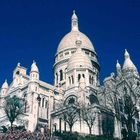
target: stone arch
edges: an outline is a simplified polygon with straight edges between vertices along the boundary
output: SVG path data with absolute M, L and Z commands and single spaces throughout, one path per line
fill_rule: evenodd
M 98 100 L 97 96 L 93 95 L 95 94 L 90 94 L 89 97 L 90 104 L 99 104 L 99 100 Z
M 72 95 L 68 96 L 65 100 L 64 104 L 66 105 L 67 104 L 75 104 L 77 101 L 77 97 L 75 95 Z

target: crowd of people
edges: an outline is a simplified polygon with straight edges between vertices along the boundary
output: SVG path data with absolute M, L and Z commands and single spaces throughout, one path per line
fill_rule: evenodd
M 50 137 L 45 134 L 43 134 L 39 132 L 35 132 L 33 133 L 25 131 L 12 131 L 14 132 L 10 131 L 5 132 L 7 133 L 1 133 L 0 136 L 0 140 L 60 140 L 56 137 Z

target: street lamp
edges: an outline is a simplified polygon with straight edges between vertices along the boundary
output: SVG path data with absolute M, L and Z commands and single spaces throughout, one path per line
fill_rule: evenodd
M 38 107 L 37 118 L 37 127 L 36 127 L 38 130 L 38 123 L 39 113 L 39 109 L 41 98 L 39 94 L 38 95 L 37 99 L 38 103 Z

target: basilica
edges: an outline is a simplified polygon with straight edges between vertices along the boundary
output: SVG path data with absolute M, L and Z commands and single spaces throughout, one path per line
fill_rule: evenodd
M 33 61 L 29 74 L 27 73 L 27 69 L 19 63 L 17 65 L 13 72 L 13 80 L 9 85 L 6 79 L 1 88 L 0 95 L 0 124 L 8 126 L 9 123 L 5 114 L 3 108 L 4 101 L 6 96 L 11 96 L 15 95 L 25 100 L 25 114 L 23 118 L 19 119 L 15 122 L 15 125 L 24 125 L 26 129 L 32 132 L 35 131 L 37 125 L 44 129 L 49 128 L 51 132 L 58 131 L 69 131 L 69 128 L 66 122 L 60 117 L 64 110 L 65 106 L 78 103 L 86 105 L 91 107 L 94 112 L 96 113 L 94 125 L 92 129 L 92 134 L 96 135 L 100 135 L 104 134 L 103 122 L 103 118 L 108 115 L 110 119 L 109 123 L 107 124 L 111 129 L 112 125 L 111 121 L 114 123 L 113 130 L 112 134 L 116 137 L 121 138 L 121 130 L 125 125 L 116 119 L 118 118 L 114 118 L 111 110 L 112 108 L 108 97 L 112 93 L 108 90 L 108 85 L 112 86 L 117 85 L 117 89 L 120 91 L 123 91 L 125 78 L 127 81 L 128 85 L 133 84 L 135 89 L 139 86 L 140 80 L 138 71 L 136 67 L 132 61 L 129 54 L 127 50 L 125 50 L 124 57 L 124 63 L 122 67 L 117 60 L 116 67 L 116 72 L 110 74 L 110 76 L 105 78 L 102 86 L 100 83 L 100 65 L 98 61 L 98 57 L 94 47 L 91 41 L 85 34 L 80 31 L 78 24 L 78 18 L 74 10 L 71 19 L 71 28 L 70 32 L 65 35 L 61 40 L 58 46 L 55 56 L 55 61 L 53 66 L 54 74 L 54 86 L 40 80 L 39 70 L 35 61 Z M 83 134 L 88 134 L 89 132 L 87 124 L 84 121 L 80 120 L 73 124 L 75 125 L 71 128 L 73 132 L 77 132 Z M 139 117 L 134 117 L 133 129 L 136 133 L 140 133 L 140 122 Z

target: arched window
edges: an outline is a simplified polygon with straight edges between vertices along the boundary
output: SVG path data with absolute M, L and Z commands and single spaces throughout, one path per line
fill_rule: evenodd
M 71 78 L 69 76 L 69 83 L 71 86 Z
M 41 107 L 41 100 L 39 101 L 39 107 Z M 34 104 L 32 103 L 32 104 Z M 33 102 L 33 101 L 32 101 Z
M 65 68 L 65 78 L 66 80 L 66 76 L 67 68 Z
M 75 99 L 73 97 L 68 100 L 68 104 L 74 104 L 75 103 Z
M 47 100 L 45 103 L 45 108 L 47 108 L 48 104 Z
M 77 24 L 77 22 L 75 21 L 73 21 L 73 26 L 76 26 Z
M 18 75 L 21 73 L 18 71 L 15 73 Z
M 124 92 L 127 93 L 127 89 L 128 88 L 124 87 Z
M 37 91 L 37 87 L 35 87 L 35 91 Z
M 78 83 L 80 80 L 81 76 L 82 75 L 78 74 Z
M 90 104 L 99 104 L 98 98 L 94 95 L 92 93 L 89 97 Z
M 42 100 L 42 107 L 44 107 L 44 97 Z
M 89 76 L 89 82 L 91 85 L 91 76 Z
M 74 78 L 75 77 L 71 76 L 72 82 L 73 85 L 74 83 Z
M 58 84 L 58 74 L 56 72 L 56 84 Z
M 63 79 L 63 72 L 64 71 L 60 70 L 60 81 L 64 80 Z
M 137 86 L 139 86 L 140 84 L 137 80 Z
M 94 78 L 92 76 L 91 81 L 92 86 L 94 82 Z
M 83 78 L 85 78 L 85 76 L 86 75 L 82 74 Z

